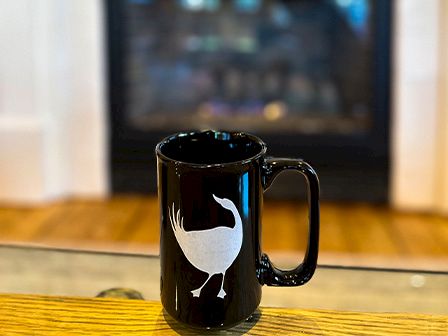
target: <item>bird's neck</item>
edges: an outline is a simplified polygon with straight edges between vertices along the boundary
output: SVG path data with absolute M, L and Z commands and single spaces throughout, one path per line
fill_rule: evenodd
M 242 221 L 239 213 L 235 206 L 230 209 L 234 217 L 235 222 L 234 229 L 235 229 L 242 232 Z

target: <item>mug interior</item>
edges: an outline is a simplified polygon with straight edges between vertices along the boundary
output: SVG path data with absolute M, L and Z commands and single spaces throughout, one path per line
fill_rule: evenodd
M 244 161 L 253 159 L 258 156 L 265 153 L 266 149 L 265 144 L 258 138 L 252 135 L 240 132 L 209 131 L 203 132 L 180 133 L 167 138 L 159 143 L 156 150 L 157 154 L 171 160 L 192 164 L 206 165 L 230 163 Z

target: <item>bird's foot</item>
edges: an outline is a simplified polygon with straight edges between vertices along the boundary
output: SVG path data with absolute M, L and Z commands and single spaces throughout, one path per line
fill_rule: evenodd
M 203 288 L 199 288 L 197 289 L 191 291 L 191 292 L 193 295 L 193 297 L 198 297 L 200 296 L 201 290 Z
M 226 296 L 226 292 L 221 288 L 221 289 L 218 294 L 217 297 L 222 298 L 222 299 Z

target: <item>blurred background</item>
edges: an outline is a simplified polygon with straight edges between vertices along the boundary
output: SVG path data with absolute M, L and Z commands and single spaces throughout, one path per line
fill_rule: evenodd
M 448 2 L 441 0 L 294 0 L 39 0 L 0 1 L 0 242 L 7 243 L 132 252 L 158 253 L 158 217 L 154 146 L 162 137 L 182 130 L 211 129 L 243 130 L 260 136 L 268 144 L 270 156 L 303 157 L 315 167 L 321 179 L 322 209 L 321 263 L 448 269 Z M 279 259 L 292 260 L 302 254 L 306 243 L 306 208 L 302 177 L 284 172 L 266 194 L 262 245 Z

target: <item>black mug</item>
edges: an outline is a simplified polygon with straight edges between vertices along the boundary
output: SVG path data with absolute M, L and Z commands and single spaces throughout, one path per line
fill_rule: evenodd
M 156 147 L 158 166 L 158 191 L 161 220 L 160 255 L 161 269 L 161 300 L 166 312 L 178 321 L 193 327 L 208 328 L 228 328 L 245 320 L 256 310 L 260 302 L 262 285 L 277 286 L 299 286 L 307 282 L 313 275 L 317 264 L 319 227 L 319 184 L 317 175 L 311 166 L 302 160 L 266 157 L 266 145 L 258 137 L 240 132 L 205 131 L 203 132 L 179 133 L 164 139 Z M 270 185 L 277 174 L 286 169 L 296 170 L 306 177 L 308 188 L 309 216 L 309 230 L 308 245 L 303 262 L 296 269 L 285 271 L 276 268 L 260 249 L 261 215 L 263 193 Z

